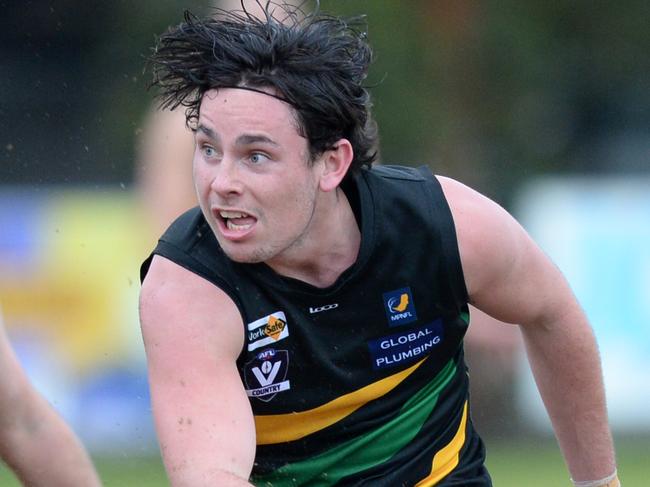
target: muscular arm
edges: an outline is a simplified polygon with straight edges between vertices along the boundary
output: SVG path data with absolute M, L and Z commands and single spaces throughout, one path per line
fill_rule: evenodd
M 243 345 L 243 326 L 237 307 L 226 294 L 207 281 L 164 258 L 155 256 L 142 288 L 140 303 L 141 324 L 147 357 L 153 409 L 157 433 L 164 462 L 171 484 L 176 487 L 227 486 L 250 485 L 247 481 L 252 468 L 255 452 L 255 430 L 252 412 L 236 367 L 236 359 Z
M 591 480 L 603 478 L 612 473 L 615 467 L 614 452 L 608 422 L 600 361 L 596 342 L 591 327 L 562 274 L 511 216 L 495 203 L 453 180 L 440 178 L 455 220 L 462 263 L 471 303 L 483 311 L 500 320 L 520 325 L 534 377 L 551 420 L 560 446 L 572 477 L 576 480 Z
M 35 487 L 45 486 L 64 487 L 91 487 L 101 485 L 98 477 L 87 453 L 73 432 L 41 395 L 34 389 L 18 362 L 10 346 L 1 323 L 0 324 L 0 456 L 12 469 L 24 485 Z

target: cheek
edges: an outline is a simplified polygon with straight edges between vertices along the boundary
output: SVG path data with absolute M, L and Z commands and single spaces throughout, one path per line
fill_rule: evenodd
M 302 226 L 308 222 L 312 215 L 315 203 L 316 194 L 316 189 L 308 182 L 302 185 L 296 185 L 292 194 L 287 196 L 285 199 L 285 204 L 287 209 L 287 213 L 295 219 L 297 225 Z
M 306 188 L 288 183 L 278 187 L 284 189 L 273 191 L 265 189 L 264 193 L 258 193 L 259 198 L 258 202 L 260 206 L 259 211 L 263 219 L 275 226 L 280 226 L 286 230 L 303 226 L 307 217 L 307 213 L 310 212 L 311 202 Z
M 210 176 L 205 170 L 201 170 L 199 166 L 195 165 L 194 164 L 192 174 L 193 178 L 193 182 L 197 193 L 200 197 L 208 194 L 210 186 Z

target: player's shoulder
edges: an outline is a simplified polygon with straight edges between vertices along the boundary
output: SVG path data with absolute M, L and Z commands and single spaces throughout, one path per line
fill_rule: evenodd
M 494 281 L 500 275 L 507 274 L 513 262 L 529 244 L 529 239 L 521 226 L 511 214 L 495 201 L 459 181 L 443 176 L 437 176 L 452 214 L 460 254 L 468 290 L 470 294 Z
M 222 333 L 224 345 L 236 356 L 241 348 L 243 337 L 241 333 L 243 323 L 239 309 L 232 298 L 222 289 L 188 269 L 160 255 L 154 255 L 150 268 L 141 288 L 139 304 L 140 323 L 144 334 L 149 337 L 159 337 L 161 333 L 180 338 L 184 331 L 197 330 L 211 337 L 213 333 Z M 218 315 L 219 326 L 215 327 L 215 319 Z
M 140 308 L 151 309 L 168 308 L 190 297 L 196 289 L 201 287 L 200 282 L 191 272 L 166 257 L 159 255 L 153 255 L 150 262 L 140 290 Z
M 382 164 L 380 165 L 374 165 L 366 173 L 368 177 L 372 178 L 409 181 L 424 181 L 432 176 L 431 175 L 430 170 L 425 166 L 419 167 L 415 167 L 400 165 Z
M 140 325 L 149 357 L 161 353 L 158 349 L 181 355 L 187 353 L 188 347 L 179 346 L 181 341 L 194 340 L 199 337 L 214 350 L 234 359 L 239 355 L 243 346 L 243 322 L 238 308 L 232 299 L 221 289 L 205 279 L 182 266 L 160 255 L 155 255 L 151 263 L 150 269 L 142 285 L 139 304 Z
M 236 307 L 230 297 L 216 285 L 185 266 L 160 255 L 154 255 L 146 275 L 143 281 L 140 293 L 140 307 L 162 313 L 178 308 L 214 307 L 216 311 L 226 307 Z
M 435 177 L 439 183 L 455 218 L 463 220 L 474 216 L 478 213 L 487 218 L 496 211 L 503 211 L 503 209 L 494 201 L 485 195 L 460 181 L 450 177 L 436 174 Z
M 397 180 L 432 183 L 428 186 L 435 188 L 434 195 L 440 194 L 440 189 L 455 217 L 462 219 L 470 212 L 482 209 L 488 212 L 497 208 L 498 204 L 476 190 L 456 179 L 433 172 L 429 166 L 423 166 L 415 167 L 399 165 L 376 165 L 366 172 L 366 177 L 378 180 Z

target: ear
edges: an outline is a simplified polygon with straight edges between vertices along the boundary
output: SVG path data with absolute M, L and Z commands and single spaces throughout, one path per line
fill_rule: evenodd
M 334 148 L 324 152 L 323 156 L 323 168 L 320 179 L 320 190 L 327 192 L 336 189 L 344 178 L 348 171 L 353 158 L 354 152 L 350 142 L 346 139 L 340 139 L 334 144 Z

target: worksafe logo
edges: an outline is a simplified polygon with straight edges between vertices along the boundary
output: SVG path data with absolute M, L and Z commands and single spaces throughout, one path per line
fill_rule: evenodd
M 394 326 L 406 324 L 417 320 L 417 316 L 411 292 L 409 287 L 406 287 L 382 294 L 387 318 L 390 326 Z
M 247 350 L 252 351 L 269 344 L 273 344 L 289 336 L 289 330 L 285 314 L 281 311 L 278 311 L 252 322 L 247 324 L 247 335 L 248 341 Z
M 244 379 L 246 386 L 246 392 L 249 397 L 256 398 L 262 401 L 267 402 L 274 398 L 278 392 L 285 391 L 290 389 L 290 381 L 286 379 L 288 369 L 289 357 L 288 351 L 270 349 L 261 352 L 256 355 L 254 359 L 245 364 L 244 369 Z

